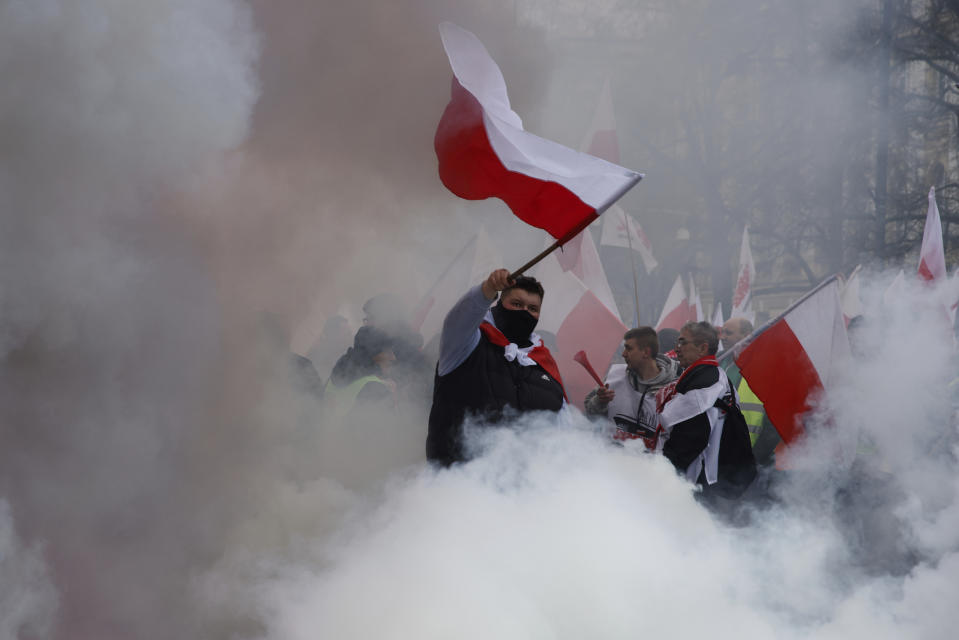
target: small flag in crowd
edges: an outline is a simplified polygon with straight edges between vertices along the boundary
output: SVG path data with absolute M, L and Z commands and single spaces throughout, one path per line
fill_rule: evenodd
M 918 271 L 920 278 L 929 282 L 942 282 L 947 276 L 944 253 L 941 220 L 935 197 L 935 188 L 931 186 L 928 196 L 928 206 L 920 254 L 920 261 Z
M 638 223 L 621 208 L 617 205 L 612 205 L 609 210 L 604 216 L 600 241 L 600 245 L 615 247 L 630 248 L 639 253 L 647 273 L 649 273 L 659 265 L 653 254 L 650 241 Z
M 585 396 L 595 386 L 590 376 L 573 358 L 579 350 L 585 350 L 590 360 L 603 372 L 607 371 L 614 358 L 618 355 L 623 336 L 627 329 L 618 317 L 571 271 L 563 271 L 553 254 L 544 259 L 537 267 L 536 276 L 548 293 L 544 298 L 537 331 L 553 333 L 556 338 L 556 347 L 553 354 L 559 368 L 570 403 L 582 409 Z
M 616 317 L 621 317 L 595 244 L 589 229 L 585 229 L 562 248 L 563 252 L 554 254 L 561 267 L 565 271 L 570 271 L 577 276 Z
M 685 323 L 692 319 L 690 311 L 690 307 L 681 276 L 677 276 L 675 283 L 671 289 L 658 321 L 655 328 L 658 331 L 664 328 L 670 328 L 679 330 Z
M 740 257 L 740 263 L 733 296 L 733 303 L 730 318 L 740 317 L 748 319 L 750 322 L 754 322 L 754 314 L 752 308 L 752 291 L 756 273 L 749 241 L 748 227 L 744 228 Z
M 698 322 L 704 320 L 705 318 L 703 311 L 701 299 L 697 289 L 696 289 L 694 280 L 691 274 L 688 276 L 689 282 L 689 306 L 690 320 Z
M 616 164 L 620 163 L 620 157 L 609 77 L 605 79 L 592 121 L 584 136 L 579 150 Z

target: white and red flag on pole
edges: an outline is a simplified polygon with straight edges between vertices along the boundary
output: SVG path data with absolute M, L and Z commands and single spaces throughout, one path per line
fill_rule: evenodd
M 724 319 L 721 300 L 715 302 L 711 321 L 712 325 L 717 328 L 717 332 L 721 333 L 721 329 L 725 321 Z M 718 351 L 723 351 L 725 348 L 720 338 L 718 345 Z
M 449 22 L 440 24 L 440 33 L 453 73 L 451 97 L 438 126 L 434 140 L 441 182 L 455 195 L 472 201 L 498 196 L 524 222 L 545 230 L 562 243 L 570 240 L 642 178 L 641 174 L 525 132 L 520 117 L 511 109 L 503 74 L 476 35 Z
M 618 205 L 612 205 L 603 220 L 600 244 L 606 246 L 629 248 L 639 253 L 647 274 L 651 272 L 659 264 L 653 255 L 650 241 L 639 224 Z
M 602 88 L 593 118 L 584 136 L 579 150 L 616 164 L 620 163 L 620 154 L 609 78 L 607 77 Z
M 623 336 L 627 328 L 615 314 L 573 273 L 562 269 L 553 253 L 544 259 L 537 267 L 536 276 L 548 293 L 544 298 L 537 331 L 553 333 L 556 337 L 556 349 L 552 351 L 560 372 L 569 402 L 582 409 L 586 394 L 596 386 L 590 375 L 573 358 L 580 349 L 585 351 L 589 359 L 600 372 L 606 372 L 619 351 Z
M 703 311 L 701 299 L 698 291 L 695 286 L 694 279 L 690 273 L 688 277 L 689 283 L 689 298 L 690 320 L 698 322 L 704 320 L 705 316 Z
M 938 283 L 944 281 L 947 276 L 945 262 L 941 220 L 935 197 L 935 188 L 931 186 L 928 196 L 928 206 L 922 241 L 918 271 L 919 277 L 928 282 Z
M 564 246 L 565 252 L 554 254 L 562 269 L 571 272 L 579 278 L 582 282 L 617 318 L 621 317 L 591 233 L 588 229 L 584 230 Z
M 666 328 L 670 328 L 679 330 L 684 324 L 692 319 L 688 300 L 681 276 L 677 276 L 676 281 L 670 291 L 658 321 L 655 327 L 656 331 Z
M 725 322 L 722 307 L 722 301 L 717 301 L 714 306 L 714 308 L 711 321 L 714 326 L 718 328 L 722 327 Z
M 730 318 L 742 317 L 754 322 L 754 316 L 752 308 L 752 291 L 756 273 L 749 241 L 748 227 L 744 228 L 740 257 L 740 262 L 734 291 Z
M 748 339 L 743 349 L 734 358 L 750 387 L 762 401 L 764 409 L 786 445 L 793 443 L 804 433 L 803 417 L 812 407 L 820 393 L 834 383 L 842 365 L 848 361 L 851 353 L 840 303 L 837 278 L 832 276 L 792 306 L 783 314 Z M 843 451 L 844 457 L 853 452 Z
M 592 120 L 579 147 L 580 151 L 615 164 L 620 162 L 619 149 L 609 79 L 604 82 Z M 579 251 L 582 244 L 576 240 L 583 237 L 585 231 L 564 246 L 562 253 L 557 256 L 564 270 L 573 269 L 577 276 L 581 278 L 588 287 L 593 289 L 592 285 L 583 278 L 583 274 L 576 271 L 573 265 L 580 261 Z M 610 207 L 612 214 L 612 209 L 620 209 L 615 204 Z M 616 307 L 610 307 L 618 314 Z M 603 296 L 597 293 L 602 301 Z
M 850 320 L 855 317 L 863 314 L 863 307 L 860 295 L 860 280 L 859 275 L 862 265 L 858 265 L 842 285 L 840 296 L 844 320 L 847 326 Z
M 928 206 L 922 241 L 918 271 L 919 278 L 930 285 L 938 285 L 938 295 L 942 303 L 950 335 L 954 330 L 957 302 L 953 287 L 946 270 L 941 220 L 935 196 L 935 188 L 931 186 L 928 196 Z

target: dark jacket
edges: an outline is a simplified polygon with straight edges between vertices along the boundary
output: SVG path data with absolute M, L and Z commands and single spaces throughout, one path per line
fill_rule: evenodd
M 481 418 L 477 425 L 493 425 L 512 411 L 521 412 L 542 410 L 558 411 L 563 407 L 564 394 L 562 385 L 539 365 L 523 366 L 516 361 L 506 361 L 503 347 L 492 343 L 482 334 L 479 343 L 466 360 L 446 375 L 435 375 L 433 403 L 429 418 L 429 431 L 426 445 L 427 459 L 445 465 L 467 460 L 469 456 L 463 445 L 463 422 L 468 415 Z

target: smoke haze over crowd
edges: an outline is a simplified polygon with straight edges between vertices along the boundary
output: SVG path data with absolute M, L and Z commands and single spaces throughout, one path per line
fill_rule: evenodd
M 857 516 L 842 517 L 841 477 L 810 444 L 813 484 L 798 480 L 781 489 L 788 498 L 734 527 L 705 510 L 663 460 L 609 447 L 576 418 L 555 434 L 537 420 L 489 438 L 485 457 L 446 473 L 427 469 L 423 460 L 426 406 L 380 417 L 352 431 L 319 421 L 315 406 L 287 387 L 279 351 L 261 332 L 264 311 L 275 315 L 288 337 L 339 311 L 358 324 L 362 301 L 388 289 L 415 300 L 483 220 L 512 266 L 542 244 L 542 234 L 522 226 L 497 202 L 461 203 L 443 189 L 436 176 L 431 135 L 448 98 L 450 75 L 435 25 L 450 19 L 477 33 L 503 68 L 513 105 L 531 131 L 574 146 L 587 124 L 592 79 L 573 84 L 567 105 L 555 96 L 570 76 L 548 36 L 565 3 L 439 1 L 343 3 L 278 0 L 0 1 L 0 265 L 0 355 L 3 371 L 0 435 L 0 638 L 584 637 L 697 636 L 935 638 L 947 636 L 959 582 L 959 506 L 951 409 L 935 391 L 955 371 L 931 320 L 911 315 L 921 291 L 883 311 L 888 321 L 872 338 L 869 357 L 824 406 L 843 429 L 869 432 L 892 479 L 871 505 L 882 531 L 859 532 Z M 632 119 L 654 122 L 674 99 L 667 64 L 650 83 Z M 657 181 L 655 155 L 627 151 L 623 162 L 652 172 L 638 191 Z M 744 37 L 717 29 L 718 43 Z M 615 3 L 602 3 L 605 17 L 615 16 Z M 871 556 L 880 543 L 890 562 Z

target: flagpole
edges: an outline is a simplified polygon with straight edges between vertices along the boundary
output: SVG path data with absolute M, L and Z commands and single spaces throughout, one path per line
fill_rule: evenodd
M 516 270 L 510 273 L 509 278 L 513 279 L 521 275 L 545 258 L 551 253 L 565 244 L 574 238 L 596 219 L 600 216 L 597 215 L 593 217 L 585 219 L 564 236 L 555 242 L 529 261 Z
M 640 313 L 638 297 L 638 281 L 635 263 L 635 259 L 631 242 L 631 229 L 626 211 L 622 209 L 624 217 L 624 223 L 626 230 L 627 241 L 631 265 L 631 269 L 634 285 L 634 297 L 636 313 L 636 326 L 640 326 Z

